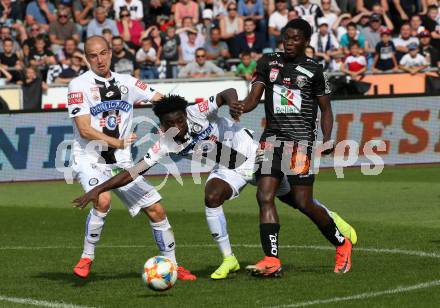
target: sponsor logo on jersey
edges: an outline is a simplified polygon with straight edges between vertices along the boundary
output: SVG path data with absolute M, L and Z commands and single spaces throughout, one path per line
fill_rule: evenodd
M 213 128 L 212 124 L 210 123 L 208 127 L 203 131 L 199 134 L 195 135 L 193 139 L 183 150 L 178 153 L 178 155 L 182 156 L 186 156 L 195 146 L 198 142 L 207 138 L 211 135 Z
M 107 111 L 116 110 L 121 110 L 125 112 L 129 112 L 132 108 L 131 104 L 125 101 L 121 100 L 116 100 L 112 101 L 105 101 L 90 108 L 90 113 L 94 116 Z
M 148 86 L 147 84 L 139 80 L 137 80 L 135 84 L 135 86 L 141 89 L 142 90 L 146 90 Z
M 98 184 L 99 182 L 97 178 L 91 178 L 88 183 L 89 183 L 90 186 L 94 186 Z
M 283 84 L 287 86 L 290 86 L 291 84 L 291 78 L 284 78 L 283 80 Z
M 299 88 L 303 88 L 307 83 L 307 77 L 302 75 L 298 75 L 296 78 L 296 83 Z
M 113 96 L 115 93 L 112 91 L 110 91 L 106 93 L 105 96 L 105 97 L 109 98 Z
M 281 63 L 280 63 L 276 60 L 269 62 L 269 66 L 275 66 L 275 65 L 280 67 L 284 67 L 285 66 Z
M 315 75 L 313 73 L 299 65 L 294 69 L 304 74 L 310 78 L 311 78 Z
M 71 113 L 72 115 L 76 115 L 81 109 L 82 108 L 77 107 L 73 109 Z
M 198 123 L 194 123 L 192 126 L 192 132 L 198 134 L 196 133 L 200 133 L 201 132 L 203 127 L 199 124 Z
M 83 102 L 83 93 L 81 92 L 70 92 L 68 95 L 68 105 L 78 104 L 82 104 Z
M 122 85 L 119 87 L 119 89 L 122 94 L 127 94 L 128 92 L 128 88 L 126 86 Z
M 100 101 L 101 99 L 99 89 L 99 87 L 94 87 L 90 88 L 90 89 L 92 97 L 92 99 L 96 101 Z
M 208 111 L 209 107 L 209 104 L 207 100 L 199 100 L 197 101 L 196 99 L 196 102 L 198 106 L 199 111 L 202 113 Z
M 273 92 L 273 108 L 275 114 L 281 114 L 300 113 L 301 109 L 301 102 L 302 102 L 300 90 L 292 89 L 276 85 L 274 85 Z
M 269 77 L 270 82 L 274 82 L 277 78 L 279 73 L 279 69 L 276 68 L 272 68 L 270 72 Z

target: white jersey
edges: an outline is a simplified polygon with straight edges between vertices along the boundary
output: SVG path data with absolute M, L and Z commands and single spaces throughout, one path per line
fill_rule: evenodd
M 186 108 L 187 116 L 188 132 L 185 137 L 187 141 L 183 144 L 179 144 L 163 140 L 157 141 L 148 151 L 143 160 L 151 167 L 155 164 L 162 158 L 172 153 L 191 159 L 195 149 L 203 152 L 212 150 L 205 141 L 209 141 L 212 145 L 216 144 L 217 154 L 225 152 L 231 154 L 227 157 L 216 157 L 223 162 L 228 163 L 221 166 L 231 169 L 253 169 L 255 155 L 258 145 L 252 138 L 252 133 L 234 122 L 226 118 L 217 115 L 218 107 L 214 95 L 208 99 Z M 231 148 L 230 152 L 227 151 L 221 152 L 221 146 L 225 146 Z M 202 140 L 207 147 L 200 147 Z M 245 158 L 245 162 L 240 159 L 237 154 L 241 154 L 241 158 Z
M 89 71 L 75 78 L 69 83 L 68 96 L 68 109 L 69 115 L 72 119 L 75 117 L 89 114 L 91 118 L 91 127 L 109 136 L 120 139 L 126 138 L 130 132 L 133 114 L 133 105 L 138 102 L 143 101 L 150 101 L 155 94 L 155 90 L 145 83 L 127 74 L 120 74 L 111 72 L 111 78 L 103 78 L 90 71 Z M 82 157 L 86 156 L 91 162 L 99 162 L 107 164 L 125 163 L 131 161 L 131 155 L 130 146 L 123 149 L 108 148 L 106 151 L 100 151 L 95 147 L 87 147 L 90 141 L 81 137 L 75 123 L 73 123 L 74 131 L 73 155 Z

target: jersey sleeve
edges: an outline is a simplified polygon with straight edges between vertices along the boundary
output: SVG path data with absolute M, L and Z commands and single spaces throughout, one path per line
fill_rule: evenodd
M 159 139 L 158 141 L 151 146 L 148 150 L 146 154 L 143 158 L 146 163 L 150 167 L 154 166 L 159 160 L 168 155 L 168 151 L 165 145 L 161 143 Z
M 196 104 L 192 105 L 187 108 L 187 112 L 191 114 L 193 116 L 199 118 L 206 118 L 213 115 L 216 115 L 218 111 L 218 107 L 215 96 L 211 96 L 207 99 L 196 99 Z
M 135 104 L 142 101 L 151 101 L 157 91 L 154 89 L 148 84 L 137 79 L 133 77 L 130 77 L 129 82 L 129 91 L 131 91 L 131 98 L 134 104 Z
M 256 83 L 261 83 L 265 85 L 265 86 L 269 84 L 268 79 L 267 81 L 268 76 L 267 67 L 268 67 L 267 62 L 268 64 L 266 56 L 262 56 L 257 62 L 256 70 L 255 70 L 251 83 L 252 85 Z
M 323 69 L 321 65 L 319 65 L 315 75 L 314 76 L 313 82 L 314 96 L 319 96 L 330 95 L 331 93 L 331 87 L 328 78 L 327 74 L 323 71 Z
M 78 80 L 73 80 L 69 83 L 67 96 L 69 117 L 73 118 L 78 116 L 90 114 L 90 107 L 87 98 L 86 94 L 84 91 L 84 87 L 81 87 L 77 81 Z

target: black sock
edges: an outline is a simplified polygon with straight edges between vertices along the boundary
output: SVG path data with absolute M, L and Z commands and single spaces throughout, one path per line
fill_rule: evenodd
M 260 238 L 263 250 L 266 256 L 275 257 L 279 258 L 278 257 L 278 234 L 280 229 L 280 225 L 277 223 L 266 223 L 264 224 L 260 224 Z
M 335 246 L 340 246 L 344 244 L 345 243 L 345 239 L 344 237 L 336 226 L 333 220 L 331 220 L 331 222 L 327 225 L 325 227 L 319 228 L 321 232 L 327 239 L 330 242 Z

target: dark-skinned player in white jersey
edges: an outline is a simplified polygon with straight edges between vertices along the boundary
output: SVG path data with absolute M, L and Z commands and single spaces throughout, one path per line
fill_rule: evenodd
M 274 200 L 282 178 L 286 175 L 291 187 L 290 197 L 297 208 L 314 222 L 328 241 L 336 247 L 334 273 L 347 273 L 351 266 L 351 256 L 352 244 L 358 240 L 337 227 L 338 216 L 334 215 L 313 198 L 313 188 L 314 176 L 311 172 L 311 156 L 315 135 L 315 128 L 318 106 L 321 112 L 320 120 L 324 143 L 331 143 L 330 148 L 322 152 L 323 156 L 333 153 L 334 145 L 330 142 L 333 123 L 333 116 L 330 101 L 330 87 L 321 65 L 305 55 L 305 48 L 309 45 L 312 29 L 306 21 L 301 19 L 295 19 L 288 22 L 282 32 L 284 51 L 264 55 L 258 61 L 250 93 L 241 103 L 237 100 L 230 104 L 231 116 L 238 120 L 242 114 L 252 111 L 258 104 L 265 91 L 266 127 L 261 137 L 258 156 L 260 159 L 257 174 L 257 199 L 260 210 L 260 237 L 263 250 L 265 254 L 264 258 L 255 264 L 247 267 L 253 275 L 265 277 L 276 277 L 281 275 L 282 268 L 279 256 L 278 238 L 280 229 L 279 220 Z

